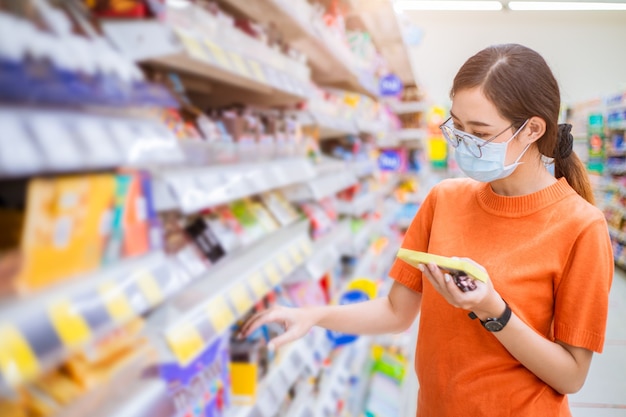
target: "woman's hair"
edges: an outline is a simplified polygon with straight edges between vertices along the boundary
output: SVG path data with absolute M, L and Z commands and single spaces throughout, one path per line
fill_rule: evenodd
M 467 60 L 455 77 L 450 95 L 454 97 L 455 92 L 470 88 L 480 87 L 487 98 L 494 104 L 501 115 L 512 122 L 518 128 L 528 119 L 536 115 L 546 121 L 546 132 L 536 143 L 540 153 L 555 160 L 555 178 L 564 177 L 576 192 L 591 203 L 595 201 L 585 166 L 572 150 L 573 142 L 569 125 L 558 125 L 560 106 L 560 92 L 558 84 L 551 70 L 541 55 L 529 48 L 516 44 L 505 44 L 488 47 Z

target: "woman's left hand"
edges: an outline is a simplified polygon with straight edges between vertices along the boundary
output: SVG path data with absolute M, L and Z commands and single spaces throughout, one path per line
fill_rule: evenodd
M 505 307 L 505 303 L 495 289 L 490 279 L 485 283 L 479 280 L 473 280 L 476 285 L 476 289 L 465 292 L 458 287 L 451 275 L 443 271 L 434 263 L 420 265 L 420 269 L 434 287 L 444 298 L 448 303 L 455 307 L 474 312 L 482 321 L 489 317 L 499 317 Z M 471 262 L 480 268 L 486 270 L 480 265 L 468 258 L 463 258 L 463 260 Z

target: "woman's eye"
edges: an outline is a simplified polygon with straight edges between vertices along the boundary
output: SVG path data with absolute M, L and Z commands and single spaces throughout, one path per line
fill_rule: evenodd
M 474 132 L 473 135 L 479 138 L 483 138 L 487 137 L 487 134 L 478 132 Z

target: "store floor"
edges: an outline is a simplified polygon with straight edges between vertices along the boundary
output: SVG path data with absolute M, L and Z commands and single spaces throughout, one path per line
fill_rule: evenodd
M 602 354 L 595 354 L 591 366 L 587 380 L 582 390 L 569 398 L 571 410 L 574 417 L 626 417 L 626 272 L 616 269 L 615 275 L 609 301 L 609 314 L 605 346 Z

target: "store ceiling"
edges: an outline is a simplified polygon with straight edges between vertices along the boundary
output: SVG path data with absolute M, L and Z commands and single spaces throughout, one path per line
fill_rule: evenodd
M 626 11 L 565 11 L 512 11 L 505 8 L 500 11 L 406 11 L 399 13 L 398 20 L 405 31 L 409 31 L 411 41 L 417 44 L 408 47 L 406 57 L 411 60 L 413 73 L 418 84 L 425 93 L 429 102 L 446 105 L 449 101 L 448 92 L 455 73 L 465 60 L 481 49 L 492 44 L 513 42 L 523 44 L 540 52 L 549 63 L 560 82 L 564 103 L 574 103 L 621 91 L 626 89 L 626 50 L 623 45 L 626 38 Z M 373 32 L 388 33 L 389 18 L 373 19 Z M 391 0 L 358 0 L 363 10 L 370 10 L 376 5 L 390 4 Z M 392 62 L 392 69 L 402 66 Z

